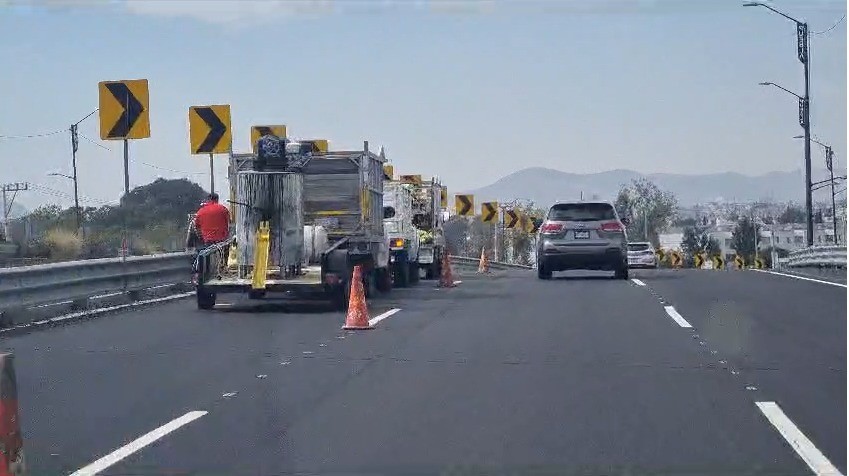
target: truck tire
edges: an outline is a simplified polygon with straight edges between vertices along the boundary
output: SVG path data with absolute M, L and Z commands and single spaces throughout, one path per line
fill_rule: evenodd
M 201 310 L 210 310 L 214 308 L 216 301 L 217 296 L 214 292 L 210 292 L 205 290 L 199 287 L 196 291 L 197 308 Z
M 419 267 L 417 262 L 409 263 L 409 280 L 411 284 L 415 284 L 419 282 L 420 278 L 420 272 Z
M 376 274 L 375 270 L 374 270 L 364 272 L 363 277 L 363 286 L 364 294 L 367 299 L 371 299 L 375 296 L 377 292 L 376 285 Z
M 382 293 L 387 293 L 391 291 L 392 287 L 392 277 L 390 272 L 388 268 L 379 268 L 375 270 L 376 275 L 376 282 L 377 290 Z
M 392 266 L 393 282 L 394 287 L 403 288 L 409 286 L 409 267 L 407 263 L 407 253 L 404 251 L 400 251 L 394 254 L 394 260 L 391 265 Z
M 425 274 L 424 279 L 427 280 L 433 280 L 434 278 L 434 266 L 433 264 L 429 264 L 424 267 L 425 271 Z
M 335 287 L 331 292 L 331 301 L 333 308 L 339 311 L 346 312 L 348 308 L 350 296 L 350 286 L 349 282 L 347 282 Z

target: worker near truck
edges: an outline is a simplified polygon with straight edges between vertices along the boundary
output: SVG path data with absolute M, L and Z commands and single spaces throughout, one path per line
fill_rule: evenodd
M 206 203 L 202 205 L 196 214 L 195 221 L 195 225 L 201 237 L 204 247 L 212 246 L 225 241 L 229 238 L 229 234 L 230 214 L 228 208 L 220 204 L 218 194 L 213 192 L 208 197 Z M 226 259 L 229 253 L 229 246 L 225 246 L 221 248 L 222 264 L 226 263 Z

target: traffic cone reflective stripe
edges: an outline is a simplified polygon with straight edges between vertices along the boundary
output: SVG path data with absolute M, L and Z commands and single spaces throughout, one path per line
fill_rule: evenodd
M 356 330 L 373 329 L 374 327 L 369 324 L 369 317 L 363 287 L 361 266 L 357 264 L 354 268 L 350 290 L 349 304 L 345 324 L 342 329 L 351 330 Z
M 447 253 L 443 254 L 442 273 L 440 278 L 439 287 L 444 287 L 451 288 L 456 286 L 454 282 L 451 270 L 449 258 Z
M 0 354 L 0 476 L 18 476 L 23 474 L 23 460 L 22 437 L 19 424 L 16 379 L 13 363 L 14 359 L 13 354 Z

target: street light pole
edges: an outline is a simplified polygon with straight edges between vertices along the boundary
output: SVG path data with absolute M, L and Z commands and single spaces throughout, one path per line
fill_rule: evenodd
M 79 203 L 77 168 L 76 154 L 78 150 L 78 135 L 77 131 L 78 123 L 70 126 L 72 149 L 72 176 L 74 191 L 75 217 L 75 223 L 77 232 L 81 234 L 84 239 L 84 232 L 81 221 L 81 211 Z
M 833 169 L 833 161 L 834 153 L 831 146 L 810 137 L 810 142 L 816 143 L 824 148 L 826 165 L 831 177 L 826 181 L 829 182 L 831 190 L 832 211 L 833 231 L 835 244 L 837 244 L 836 200 L 835 185 L 835 179 Z M 814 185 L 817 185 L 826 182 L 822 181 L 815 184 L 811 182 L 812 190 Z M 802 136 L 795 136 L 794 139 L 800 139 L 805 138 Z M 817 187 L 818 189 L 822 187 Z
M 806 209 L 807 246 L 813 246 L 813 218 L 812 189 L 810 145 L 811 141 L 810 132 L 810 83 L 808 27 L 807 22 L 802 22 L 764 3 L 758 2 L 749 2 L 742 6 L 749 7 L 756 6 L 763 7 L 795 23 L 797 28 L 797 55 L 804 68 L 804 74 L 805 88 L 804 97 L 799 97 L 799 122 L 804 131 L 804 137 L 805 141 L 804 152 L 806 183 L 805 195 Z M 770 83 L 784 90 L 789 91 L 777 85 Z

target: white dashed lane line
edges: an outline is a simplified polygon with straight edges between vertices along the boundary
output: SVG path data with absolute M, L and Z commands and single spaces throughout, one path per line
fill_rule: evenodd
M 692 328 L 691 324 L 682 316 L 678 312 L 673 306 L 663 306 L 666 312 L 680 327 L 687 328 Z
M 191 411 L 157 428 L 121 447 L 88 465 L 74 472 L 69 476 L 92 476 L 98 474 L 126 458 L 183 426 L 196 420 L 209 413 L 205 411 Z
M 817 476 L 843 476 L 840 472 L 819 450 L 786 415 L 777 403 L 770 401 L 755 402 L 758 408 L 799 456 Z
M 394 308 L 370 319 L 368 322 L 370 326 L 375 326 L 379 322 L 393 315 L 401 310 L 400 308 Z
M 644 282 L 639 279 L 633 278 L 632 277 L 631 281 L 638 286 L 645 287 L 646 285 Z

